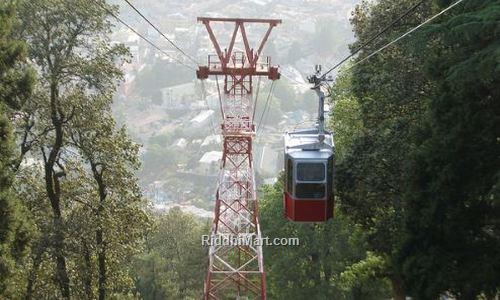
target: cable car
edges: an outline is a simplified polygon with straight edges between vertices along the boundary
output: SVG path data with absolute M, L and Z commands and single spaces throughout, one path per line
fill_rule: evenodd
M 333 217 L 334 203 L 333 186 L 334 164 L 334 145 L 332 133 L 324 130 L 324 94 L 320 89 L 320 85 L 316 84 L 314 88 L 318 94 L 320 99 L 320 103 L 318 113 L 318 123 L 316 128 L 304 129 L 285 133 L 284 140 L 285 145 L 284 154 L 285 172 L 284 195 L 283 199 L 284 205 L 284 214 L 289 220 L 299 222 L 324 222 Z M 315 75 L 312 80 L 322 80 Z

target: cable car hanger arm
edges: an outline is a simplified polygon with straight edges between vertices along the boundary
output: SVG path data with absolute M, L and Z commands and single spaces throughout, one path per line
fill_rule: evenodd
M 325 77 L 327 76 L 321 76 L 321 65 L 316 65 L 315 68 L 316 73 L 308 77 L 309 82 L 315 85 L 311 88 L 315 91 L 318 96 L 319 100 L 318 115 L 318 130 L 320 143 L 322 143 L 324 139 L 325 128 L 324 127 L 324 109 L 325 93 L 321 89 L 322 83 L 334 81 L 331 76 Z

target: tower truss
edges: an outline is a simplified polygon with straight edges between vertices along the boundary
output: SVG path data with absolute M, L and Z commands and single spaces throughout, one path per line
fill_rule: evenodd
M 270 58 L 261 56 L 262 51 L 273 28 L 280 24 L 282 20 L 272 19 L 206 18 L 198 18 L 198 22 L 204 23 L 217 55 L 208 55 L 208 66 L 200 66 L 197 72 L 198 79 L 205 79 L 212 75 L 224 77 L 224 85 L 221 102 L 222 119 L 221 130 L 223 138 L 223 153 L 216 196 L 215 211 L 210 237 L 209 262 L 204 291 L 204 299 L 266 299 L 266 288 L 262 249 L 261 238 L 252 155 L 253 139 L 255 135 L 255 127 L 253 117 L 254 104 L 252 95 L 254 76 L 266 76 L 271 80 L 278 80 L 280 75 L 277 67 L 272 66 Z M 228 47 L 223 51 L 211 25 L 216 22 L 230 23 L 235 25 Z M 248 40 L 245 25 L 250 23 L 269 26 L 257 48 L 252 48 Z M 237 37 L 243 42 L 243 50 L 234 50 Z M 248 241 L 258 241 L 253 243 Z

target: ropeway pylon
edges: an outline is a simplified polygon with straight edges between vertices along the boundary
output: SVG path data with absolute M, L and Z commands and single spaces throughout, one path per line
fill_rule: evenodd
M 209 262 L 204 291 L 204 299 L 266 299 L 266 287 L 262 248 L 260 243 L 246 243 L 251 240 L 256 242 L 261 239 L 252 155 L 252 143 L 255 133 L 253 115 L 252 76 L 266 76 L 271 80 L 277 80 L 280 76 L 278 68 L 272 66 L 269 57 L 261 57 L 262 50 L 273 28 L 282 22 L 281 20 L 271 19 L 205 18 L 198 18 L 205 26 L 217 54 L 208 56 L 208 65 L 199 67 L 197 74 L 198 79 L 206 79 L 210 75 L 220 75 L 224 77 L 224 86 L 220 104 L 222 115 L 221 131 L 223 138 L 223 154 L 216 197 L 214 218 L 210 236 L 212 242 L 218 241 L 222 243 L 211 243 L 209 250 Z M 228 46 L 223 52 L 211 26 L 213 22 L 233 23 L 235 27 Z M 250 47 L 244 25 L 249 23 L 267 25 L 267 30 L 256 50 Z M 243 44 L 244 51 L 234 51 L 236 39 L 239 33 Z

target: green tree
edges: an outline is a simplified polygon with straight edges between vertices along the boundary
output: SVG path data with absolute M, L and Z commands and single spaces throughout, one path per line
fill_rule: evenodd
M 424 108 L 424 100 L 433 92 L 433 85 L 425 75 L 421 67 L 425 60 L 425 49 L 418 53 L 414 51 L 416 42 L 396 44 L 354 68 L 345 70 L 337 79 L 336 86 L 333 90 L 333 123 L 334 131 L 339 134 L 338 147 L 340 158 L 338 162 L 336 183 L 337 193 L 342 204 L 341 210 L 367 231 L 369 248 L 375 256 L 382 259 L 378 276 L 388 278 L 392 283 L 394 299 L 404 299 L 406 292 L 403 285 L 403 276 L 394 259 L 404 230 L 403 190 L 406 172 L 405 164 L 413 146 L 412 140 L 413 128 L 419 124 Z M 414 4 L 414 1 L 400 1 L 386 0 L 377 2 L 363 2 L 355 8 L 352 21 L 357 40 L 351 47 L 354 49 L 366 41 Z M 395 25 L 386 33 L 362 51 L 354 63 L 427 18 L 433 11 L 430 3 L 423 3 L 414 13 Z M 354 114 L 346 116 L 350 111 Z
M 427 103 L 428 109 L 424 123 L 416 132 L 416 149 L 410 158 L 408 182 L 405 192 L 406 206 L 406 238 L 400 254 L 407 285 L 412 295 L 418 299 L 432 299 L 447 291 L 460 299 L 475 299 L 480 295 L 493 299 L 500 292 L 500 209 L 499 200 L 500 150 L 498 138 L 500 123 L 500 35 L 498 28 L 500 17 L 500 2 L 483 0 L 465 2 L 440 22 L 429 28 L 424 33 L 429 41 L 439 41 L 438 46 L 434 47 L 426 62 L 427 76 L 437 83 L 437 91 Z M 442 8 L 448 6 L 452 1 L 438 1 Z
M 26 217 L 26 212 L 19 199 L 15 194 L 12 188 L 15 174 L 15 143 L 11 120 L 12 112 L 20 108 L 32 91 L 33 75 L 25 66 L 26 48 L 25 44 L 12 38 L 11 33 L 13 24 L 16 20 L 14 2 L 9 1 L 0 3 L 0 298 L 9 296 L 13 282 L 13 272 L 15 268 L 15 263 L 25 256 L 30 236 L 29 222 Z
M 141 248 L 140 242 L 146 229 L 149 225 L 148 215 L 142 209 L 145 204 L 142 199 L 138 181 L 134 174 L 139 168 L 138 152 L 139 146 L 130 140 L 124 127 L 117 130 L 111 112 L 112 94 L 115 90 L 110 90 L 101 97 L 92 102 L 85 102 L 76 112 L 69 131 L 71 139 L 70 145 L 74 146 L 80 154 L 84 164 L 90 171 L 80 177 L 89 179 L 87 196 L 81 200 L 86 205 L 77 210 L 75 214 L 86 214 L 91 221 L 79 236 L 83 236 L 87 233 L 88 238 L 82 242 L 82 250 L 88 269 L 92 269 L 91 257 L 96 251 L 97 261 L 97 287 L 99 299 L 104 299 L 113 292 L 117 292 L 128 287 L 123 284 L 122 267 L 127 265 L 130 260 Z M 92 279 L 91 275 L 86 281 L 87 298 L 92 298 Z M 85 218 L 80 222 L 74 222 L 78 226 L 85 222 Z
M 148 225 L 147 217 L 134 173 L 138 167 L 138 146 L 131 142 L 124 129 L 116 129 L 111 113 L 111 103 L 116 83 L 122 74 L 116 63 L 125 61 L 128 51 L 121 45 L 112 45 L 109 39 L 111 24 L 107 19 L 108 10 L 116 10 L 104 1 L 82 1 L 36 0 L 23 3 L 19 10 L 21 21 L 17 35 L 28 42 L 30 57 L 39 75 L 35 94 L 21 115 L 27 120 L 19 126 L 22 155 L 26 154 L 35 161 L 31 166 L 21 166 L 19 173 L 30 185 L 18 183 L 17 192 L 22 195 L 29 195 L 38 202 L 27 201 L 37 228 L 37 239 L 33 244 L 31 259 L 26 266 L 25 298 L 88 298 L 123 297 L 131 291 L 133 282 L 129 275 L 130 259 L 140 248 L 141 234 Z M 43 183 L 36 180 L 43 177 Z M 40 161 L 43 168 L 37 167 Z
M 434 299 L 446 293 L 461 299 L 476 299 L 479 295 L 487 298 L 497 296 L 499 285 L 498 256 L 499 237 L 498 222 L 498 129 L 498 88 L 498 35 L 499 1 L 466 2 L 435 21 L 434 25 L 421 29 L 403 42 L 391 46 L 362 64 L 344 72 L 337 80 L 333 100 L 344 101 L 349 97 L 356 101 L 362 124 L 347 148 L 339 148 L 342 156 L 337 169 L 337 190 L 342 210 L 366 230 L 371 254 L 365 263 L 355 264 L 343 275 L 349 283 L 353 271 L 373 270 L 376 276 L 389 278 L 392 282 L 394 299 L 403 299 L 407 294 L 419 299 Z M 355 9 L 353 23 L 357 38 L 354 49 L 413 4 L 388 0 L 374 3 L 365 2 Z M 448 5 L 452 1 L 437 1 L 421 5 L 412 16 L 405 18 L 361 53 L 357 61 Z M 337 105 L 334 109 L 332 127 L 342 129 L 340 121 L 347 120 L 342 114 L 336 116 Z
M 167 214 L 155 216 L 155 227 L 148 235 L 146 243 L 146 251 L 137 257 L 135 264 L 136 285 L 140 294 L 143 299 L 199 299 L 203 292 L 203 284 L 206 268 L 207 249 L 201 246 L 201 236 L 209 232 L 209 223 L 197 219 L 193 216 L 182 212 L 179 208 L 172 208 Z
M 328 127 L 331 128 L 335 135 L 335 158 L 337 163 L 342 163 L 349 152 L 353 144 L 362 133 L 363 123 L 361 116 L 360 106 L 356 97 L 352 92 L 352 73 L 350 72 L 341 70 L 335 81 L 335 85 L 330 90 L 331 94 L 330 103 L 332 105 Z
M 56 266 L 56 278 L 63 298 L 70 298 L 70 279 L 68 273 L 65 242 L 63 204 L 61 185 L 63 178 L 67 175 L 62 157 L 62 152 L 66 143 L 66 130 L 80 101 L 88 101 L 93 90 L 112 84 L 119 72 L 114 66 L 114 58 L 124 53 L 120 47 L 111 47 L 105 43 L 105 34 L 109 32 L 109 24 L 106 20 L 106 12 L 99 5 L 85 1 L 69 1 L 36 0 L 25 3 L 20 11 L 22 22 L 21 34 L 29 43 L 30 56 L 40 70 L 38 91 L 43 101 L 38 109 L 40 123 L 46 122 L 48 128 L 42 138 L 40 149 L 43 158 L 46 193 L 52 209 L 52 243 Z
M 193 71 L 183 67 L 181 68 L 177 65 L 161 59 L 155 58 L 150 65 L 141 70 L 138 74 L 134 84 L 134 91 L 140 96 L 157 102 L 162 99 L 158 99 L 161 95 L 160 89 L 181 84 L 193 79 Z M 175 74 L 175 76 L 165 76 L 165 74 Z
M 378 299 L 387 297 L 388 292 L 386 283 L 373 276 L 360 276 L 360 272 L 343 273 L 348 271 L 351 265 L 365 259 L 366 245 L 365 237 L 360 226 L 356 225 L 341 213 L 337 213 L 334 219 L 322 224 L 303 224 L 291 222 L 284 217 L 282 203 L 283 192 L 282 181 L 280 180 L 273 186 L 265 186 L 262 191 L 263 195 L 260 200 L 260 217 L 263 230 L 263 236 L 271 238 L 297 237 L 301 244 L 297 246 L 265 246 L 263 250 L 266 267 L 268 290 L 268 296 L 273 299 Z M 356 280 L 350 279 L 357 275 Z

